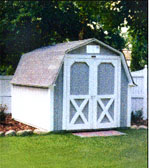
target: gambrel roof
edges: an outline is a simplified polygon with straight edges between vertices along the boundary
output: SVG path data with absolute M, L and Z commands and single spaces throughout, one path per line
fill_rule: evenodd
M 57 44 L 53 46 L 49 46 L 37 49 L 23 55 L 22 56 L 19 63 L 11 83 L 17 85 L 28 86 L 39 87 L 43 87 L 47 88 L 55 83 L 57 77 L 60 69 L 63 63 L 65 54 L 66 54 L 70 51 L 88 44 L 92 42 L 96 42 L 105 47 L 120 55 L 125 71 L 127 75 L 130 86 L 131 85 L 135 84 L 134 83 L 128 68 L 123 54 L 117 50 L 96 39 L 92 38 L 93 39 L 88 39 L 70 42 L 68 42 Z

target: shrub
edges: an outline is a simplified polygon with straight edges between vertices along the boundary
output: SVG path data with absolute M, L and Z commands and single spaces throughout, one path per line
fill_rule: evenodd
M 5 119 L 6 116 L 4 112 L 5 112 L 6 109 L 7 111 L 7 106 L 5 104 L 4 107 L 1 103 L 0 106 L 0 123 L 6 120 Z
M 133 112 L 132 110 L 131 117 L 131 121 L 134 123 L 136 123 L 142 120 L 143 120 L 143 114 L 142 110 L 140 110 Z

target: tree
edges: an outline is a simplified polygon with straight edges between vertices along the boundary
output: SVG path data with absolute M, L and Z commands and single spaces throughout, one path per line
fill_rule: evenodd
M 122 18 L 126 18 L 127 24 L 126 22 L 126 26 L 129 26 L 128 32 L 131 37 L 130 43 L 132 44 L 132 55 L 131 66 L 131 70 L 138 70 L 144 68 L 144 65 L 147 64 L 147 17 L 147 0 L 141 0 L 143 1 L 136 0 L 138 1 L 121 1 L 120 4 L 118 4 L 121 14 L 123 14 L 124 17 Z
M 147 0 L 136 0 L 132 1 L 116 0 L 112 0 L 114 1 L 102 2 L 102 4 L 99 8 L 100 12 L 100 21 L 103 25 L 103 29 L 104 29 L 108 31 L 110 30 L 114 33 L 115 31 L 120 30 L 121 27 L 125 26 L 129 28 L 128 31 L 129 41 L 132 45 L 132 53 L 131 70 L 138 70 L 143 68 L 145 64 L 147 64 L 147 13 Z
M 114 29 L 107 29 L 104 24 L 102 17 L 104 8 L 108 12 L 108 8 L 105 6 L 106 2 L 88 1 L 89 2 L 73 1 L 15 1 L 0 1 L 0 9 L 1 7 L 0 16 L 1 23 L 0 26 L 0 74 L 13 74 L 21 55 L 34 49 L 44 46 L 66 41 L 70 40 L 76 40 L 94 37 L 120 50 L 124 47 L 125 43 L 124 39 L 120 35 L 120 30 L 118 29 L 112 30 Z

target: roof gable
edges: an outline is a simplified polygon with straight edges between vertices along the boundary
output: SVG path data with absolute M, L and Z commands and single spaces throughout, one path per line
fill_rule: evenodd
M 82 40 L 57 44 L 58 45 L 52 46 L 44 47 L 25 54 L 22 56 L 19 63 L 11 83 L 17 85 L 29 86 L 40 87 L 44 87 L 46 88 L 54 84 L 58 75 L 60 69 L 63 63 L 64 58 L 65 54 L 69 53 L 71 51 L 88 44 L 95 42 L 99 44 L 120 55 L 122 59 L 122 62 L 128 78 L 129 82 L 129 83 L 133 83 L 131 76 L 124 58 L 123 54 L 117 50 L 96 39 L 85 39 L 87 40 Z
M 78 45 L 75 47 L 67 50 L 66 53 L 72 53 L 73 55 L 74 51 L 75 51 L 82 48 L 83 50 L 84 48 L 84 52 L 86 50 L 86 46 L 89 45 L 99 45 L 103 50 L 107 50 L 109 54 L 114 55 L 121 55 L 117 52 L 118 51 L 113 48 L 98 40 L 93 38 L 94 39 L 91 39 L 87 41 L 82 44 Z
M 87 51 L 87 45 L 98 45 L 100 48 L 100 53 L 96 53 L 96 54 L 100 55 L 118 55 L 119 57 L 119 54 L 115 53 L 117 52 L 114 52 L 108 48 L 103 46 L 102 45 L 98 43 L 93 41 L 94 42 L 91 42 L 87 44 L 80 47 L 74 49 L 68 52 L 68 54 L 88 54 Z M 91 54 L 95 54 L 95 53 L 88 53 Z

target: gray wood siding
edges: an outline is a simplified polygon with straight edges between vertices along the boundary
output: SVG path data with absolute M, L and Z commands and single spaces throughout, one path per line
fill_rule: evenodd
M 59 74 L 55 84 L 56 84 L 55 88 L 54 89 L 54 131 L 61 130 L 62 130 L 62 119 L 63 115 L 62 117 L 63 113 L 63 68 L 64 70 L 63 65 L 62 67 Z
M 127 127 L 127 106 L 128 90 L 128 80 L 125 73 L 123 66 L 121 66 L 121 102 L 120 109 L 121 107 L 120 116 L 120 127 Z

